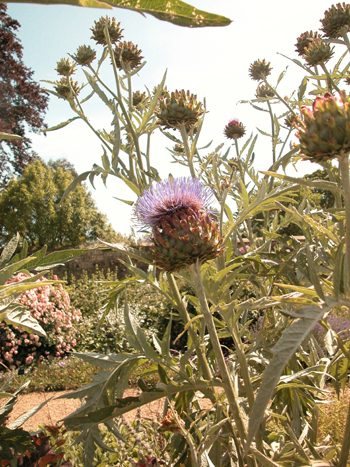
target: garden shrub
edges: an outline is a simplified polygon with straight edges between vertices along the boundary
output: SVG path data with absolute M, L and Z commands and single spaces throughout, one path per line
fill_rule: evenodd
M 56 288 L 51 285 L 41 287 L 23 292 L 17 300 L 31 312 L 32 317 L 38 321 L 46 333 L 47 337 L 40 337 L 22 329 L 16 326 L 8 325 L 3 322 L 0 323 L 0 362 L 9 367 L 13 368 L 23 365 L 30 365 L 34 362 L 52 357 L 61 358 L 76 347 L 78 336 L 76 325 L 81 319 L 81 313 L 71 305 L 69 295 L 60 283 Z M 20 273 L 7 282 L 19 282 L 26 278 L 26 274 Z M 46 279 L 41 277 L 41 281 Z

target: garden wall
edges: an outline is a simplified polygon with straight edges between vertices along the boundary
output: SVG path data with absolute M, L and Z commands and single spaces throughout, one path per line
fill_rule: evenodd
M 109 268 L 112 271 L 117 270 L 117 275 L 119 280 L 125 278 L 128 273 L 128 271 L 126 267 L 120 260 L 126 261 L 126 256 L 114 250 L 106 249 L 91 249 L 91 250 L 76 258 L 68 262 L 63 266 L 59 266 L 53 269 L 53 274 L 56 274 L 60 279 L 66 271 L 68 276 L 72 274 L 77 278 L 81 277 L 83 271 L 87 271 L 88 275 L 91 275 L 95 272 L 97 264 L 99 270 L 106 272 Z M 138 267 L 146 271 L 148 266 L 144 263 L 136 263 Z

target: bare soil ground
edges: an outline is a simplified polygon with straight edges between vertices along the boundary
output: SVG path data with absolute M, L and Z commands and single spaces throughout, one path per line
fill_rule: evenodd
M 47 400 L 51 399 L 41 410 L 27 421 L 23 426 L 24 430 L 35 431 L 41 426 L 48 425 L 53 425 L 77 409 L 81 404 L 79 400 L 73 399 L 58 399 L 56 398 L 66 392 L 42 392 L 40 393 L 32 393 L 18 396 L 18 401 L 10 415 L 9 424 L 34 407 Z M 156 418 L 158 414 L 162 416 L 164 400 L 162 399 L 148 404 L 141 409 L 141 416 L 149 418 Z M 136 417 L 136 409 L 125 416 L 131 421 Z M 124 397 L 136 395 L 136 390 L 130 389 L 125 392 Z

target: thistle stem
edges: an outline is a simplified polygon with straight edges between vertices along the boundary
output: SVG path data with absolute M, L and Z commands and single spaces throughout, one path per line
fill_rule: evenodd
M 349 456 L 350 448 L 350 401 L 348 411 L 346 423 L 344 429 L 344 438 L 343 438 L 341 450 L 339 460 L 338 467 L 346 467 L 347 465 L 347 461 Z
M 273 165 L 274 165 L 276 161 L 276 153 L 275 134 L 275 128 L 274 117 L 269 99 L 267 102 L 269 110 L 270 118 L 271 118 L 272 136 L 272 147 Z
M 196 289 L 201 310 L 203 314 L 207 327 L 209 333 L 210 339 L 216 358 L 219 368 L 222 380 L 225 386 L 226 394 L 242 444 L 247 435 L 246 428 L 242 419 L 234 388 L 224 358 L 213 318 L 208 305 L 201 277 L 201 270 L 199 261 L 197 259 L 197 262 L 190 266 L 191 275 Z
M 329 84 L 334 87 L 339 94 L 341 92 L 339 88 L 331 77 L 324 63 L 322 62 L 320 65 L 325 73 L 327 77 L 328 81 Z M 330 90 L 331 92 L 331 89 Z
M 275 88 L 274 88 L 268 83 L 266 79 L 264 79 L 265 84 L 271 89 L 274 91 L 275 95 L 281 102 L 285 104 L 288 109 L 294 114 L 292 115 L 296 115 L 293 109 L 292 108 L 285 99 L 282 98 L 278 93 Z
M 339 167 L 341 175 L 344 194 L 345 218 L 345 231 L 346 251 L 345 255 L 346 265 L 345 271 L 346 269 L 345 288 L 345 293 L 348 299 L 350 296 L 350 188 L 349 165 L 349 153 L 338 157 Z
M 347 33 L 346 35 L 346 31 L 343 35 L 342 33 L 342 36 L 344 40 L 344 42 L 347 47 L 350 53 L 350 43 Z
M 193 164 L 193 159 L 191 155 L 191 152 L 188 141 L 188 137 L 185 125 L 181 124 L 179 127 L 183 142 L 186 156 L 188 161 L 190 171 L 193 178 L 196 178 L 196 175 L 195 170 Z
M 192 340 L 195 346 L 198 359 L 198 363 L 199 367 L 202 372 L 204 379 L 211 381 L 212 377 L 207 360 L 203 351 L 200 345 L 198 345 L 198 339 L 195 331 L 191 323 L 188 328 L 189 333 Z M 174 277 L 171 273 L 167 273 L 168 281 L 179 312 L 182 319 L 186 326 L 189 323 L 190 319 L 186 308 L 183 302 Z

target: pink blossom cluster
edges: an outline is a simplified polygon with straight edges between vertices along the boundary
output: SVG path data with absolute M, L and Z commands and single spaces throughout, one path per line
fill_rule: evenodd
M 0 323 L 0 361 L 9 367 L 14 368 L 24 364 L 29 365 L 36 361 L 51 357 L 62 358 L 77 345 L 77 331 L 74 325 L 80 321 L 81 317 L 80 311 L 75 309 L 71 306 L 69 296 L 61 284 L 55 286 L 49 285 L 26 291 L 21 294 L 17 301 L 26 307 L 46 332 L 47 337 L 40 337 L 15 326 Z M 24 273 L 20 273 L 6 283 L 20 282 L 27 277 Z M 40 281 L 46 280 L 42 277 Z

